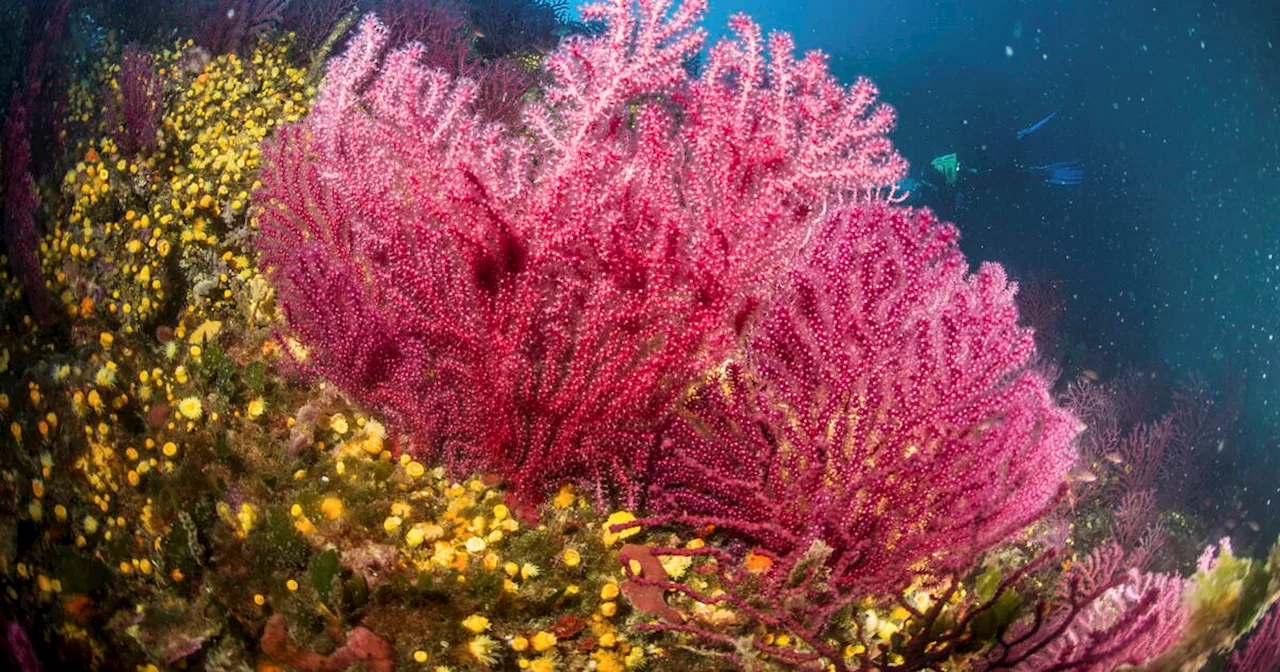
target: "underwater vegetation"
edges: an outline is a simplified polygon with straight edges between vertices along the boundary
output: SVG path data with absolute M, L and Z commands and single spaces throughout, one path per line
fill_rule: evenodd
M 585 25 L 569 24 L 561 6 L 534 2 L 227 0 L 194 4 L 190 31 L 107 32 L 100 41 L 62 45 L 64 25 L 109 25 L 113 2 L 32 8 L 30 62 L 7 109 L 3 137 L 5 269 L 0 284 L 0 614 L 4 654 L 13 669 L 200 670 L 1196 670 L 1273 670 L 1280 639 L 1280 544 L 1258 559 L 1241 556 L 1196 513 L 1196 458 L 1224 439 L 1238 411 L 1231 398 L 1191 379 L 1158 405 L 1139 374 L 1058 380 L 1049 332 L 1059 315 L 1051 288 L 1023 295 L 998 263 L 968 264 L 954 226 L 894 201 L 907 167 L 888 138 L 896 117 L 869 80 L 840 85 L 819 52 L 797 55 L 792 41 L 739 15 L 703 58 L 705 1 L 615 0 L 584 7 Z

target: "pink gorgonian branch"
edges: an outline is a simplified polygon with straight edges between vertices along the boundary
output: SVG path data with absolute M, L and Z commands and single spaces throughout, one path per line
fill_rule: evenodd
M 308 350 L 307 366 L 414 434 L 415 450 L 458 471 L 493 471 L 505 476 L 517 503 L 534 504 L 557 482 L 576 481 L 636 504 L 645 484 L 637 478 L 680 393 L 733 350 L 795 253 L 826 210 L 875 194 L 904 175 L 905 164 L 885 138 L 894 118 L 868 81 L 842 88 L 828 72 L 821 54 L 794 58 L 790 38 L 774 35 L 766 44 L 753 22 L 738 16 L 732 37 L 713 47 L 703 74 L 695 78 L 682 65 L 703 46 L 698 22 L 706 3 L 617 0 L 587 7 L 584 15 L 608 26 L 601 36 L 569 38 L 546 59 L 541 101 L 525 105 L 520 134 L 476 111 L 477 83 L 422 64 L 424 47 L 415 43 L 388 51 L 389 32 L 376 18 L 366 17 L 343 55 L 332 60 L 312 112 L 301 128 L 285 132 L 266 153 L 260 245 L 292 330 Z
M 1074 458 L 1075 417 L 1055 405 L 1046 382 L 1031 367 L 1035 351 L 1030 330 L 1018 326 L 1012 286 L 998 265 L 987 264 L 970 274 L 953 226 L 941 224 L 928 212 L 872 204 L 828 216 L 814 233 L 799 263 L 787 274 L 782 297 L 762 319 L 741 361 L 730 363 L 695 391 L 653 462 L 652 505 L 664 514 L 643 523 L 709 523 L 734 530 L 793 563 L 817 540 L 834 550 L 827 562 L 836 587 L 851 594 L 888 595 L 904 589 L 922 570 L 936 576 L 964 573 L 978 554 L 1006 540 L 1054 506 Z
M 1116 545 L 1104 545 L 1066 571 L 1046 612 L 1000 635 L 996 646 L 977 669 L 1053 670 L 1078 670 L 1082 672 L 1108 672 L 1124 665 L 1139 665 L 1157 657 L 1179 642 L 1188 618 L 1182 596 L 1187 582 L 1177 575 L 1151 574 L 1127 567 L 1125 551 Z

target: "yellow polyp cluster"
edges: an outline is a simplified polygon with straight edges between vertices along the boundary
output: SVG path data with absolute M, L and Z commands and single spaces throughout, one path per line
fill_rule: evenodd
M 553 499 L 552 504 L 555 508 L 564 509 L 573 505 L 575 501 L 575 496 L 574 489 L 569 484 L 561 487 Z
M 177 301 L 217 308 L 227 306 L 236 292 L 251 296 L 254 311 L 261 314 L 271 292 L 256 272 L 253 256 L 239 232 L 252 226 L 247 204 L 257 183 L 262 141 L 280 124 L 296 121 L 304 115 L 315 91 L 306 84 L 305 71 L 291 65 L 289 43 L 263 43 L 248 58 L 220 55 L 197 73 L 186 74 L 174 65 L 184 52 L 181 48 L 159 55 L 157 63 L 167 77 L 165 102 L 156 151 L 127 157 L 109 137 L 81 147 L 82 156 L 61 182 L 66 208 L 57 215 L 41 250 L 42 271 L 68 317 L 83 319 L 98 316 L 130 333 L 167 312 Z M 100 69 L 97 74 L 108 87 L 118 73 L 118 65 Z
M 220 518 L 232 528 L 237 537 L 244 539 L 252 532 L 259 518 L 259 508 L 249 502 L 241 503 L 237 509 L 226 502 L 219 502 L 216 506 L 216 510 Z
M 197 449 L 208 446 L 214 438 L 183 422 L 180 409 L 156 413 L 173 400 L 207 396 L 208 386 L 200 359 L 184 351 L 176 361 L 157 367 L 154 353 L 138 346 L 138 336 L 104 330 L 82 333 L 77 360 L 37 369 L 46 373 L 28 381 L 18 407 L 22 415 L 12 421 L 37 455 L 25 505 L 28 518 L 55 539 L 62 539 L 81 553 L 79 563 L 98 563 L 119 579 L 154 585 L 182 583 L 195 566 L 191 519 L 174 495 L 189 490 L 190 480 L 182 481 L 179 467 L 185 459 L 196 459 Z M 58 566 L 44 553 L 33 558 L 32 581 L 43 574 L 47 580 L 36 587 L 40 594 L 52 596 L 60 592 Z M 261 516 L 259 507 L 246 503 L 226 513 L 237 535 L 244 538 L 257 529 Z M 178 331 L 199 331 L 200 326 L 179 322 Z M 183 529 L 178 542 L 172 539 L 175 524 Z M 205 421 L 214 422 L 218 413 L 201 413 Z M 54 455 L 66 455 L 65 468 Z M 6 407 L 15 405 L 6 393 Z M 83 580 L 73 580 L 70 585 L 83 585 Z M 175 566 L 175 557 L 186 558 Z
M 343 549 L 343 565 L 360 566 L 350 555 L 357 549 L 378 549 L 380 582 L 451 595 L 436 614 L 450 614 L 447 624 L 436 626 L 440 618 L 382 624 L 383 631 L 394 634 L 401 663 L 410 667 L 426 664 L 458 669 L 509 665 L 528 670 L 635 669 L 653 654 L 623 631 L 631 610 L 623 595 L 621 566 L 602 541 L 602 518 L 570 488 L 565 491 L 574 502 L 534 524 L 518 519 L 498 483 L 483 478 L 453 479 L 440 467 L 428 467 L 407 454 L 388 459 L 393 444 L 386 426 L 356 409 L 335 405 L 274 412 L 284 428 L 313 432 L 307 467 L 284 481 L 292 491 L 283 510 L 289 527 L 315 549 Z M 298 578 L 297 588 L 281 591 L 278 584 L 262 582 L 243 589 L 245 608 L 258 608 L 269 602 L 274 608 L 312 595 L 309 582 Z M 253 504 L 258 516 L 247 536 L 234 505 L 223 503 L 219 510 L 223 528 L 248 541 L 272 525 L 266 508 Z M 272 424 L 272 410 L 262 420 Z
M 618 511 L 611 514 L 605 522 L 603 527 L 602 536 L 603 543 L 607 546 L 611 546 L 622 540 L 627 539 L 634 536 L 640 532 L 639 527 L 630 527 L 617 532 L 612 531 L 614 526 L 629 523 L 636 520 L 636 516 L 632 513 L 628 511 Z
M 399 538 L 406 562 L 421 569 L 448 568 L 461 572 L 477 568 L 496 575 L 503 563 L 502 548 L 506 536 L 520 529 L 519 523 L 510 517 L 498 491 L 486 487 L 478 480 L 448 483 L 442 479 L 443 473 L 436 471 L 426 479 L 410 475 L 417 472 L 410 462 L 400 466 L 405 481 L 416 481 L 417 488 L 408 493 L 408 501 L 392 503 L 389 514 L 400 521 L 390 532 Z M 430 513 L 434 508 L 436 515 L 421 515 Z M 443 511 L 437 508 L 443 502 Z
M 894 635 L 901 631 L 910 619 L 910 612 L 901 606 L 896 606 L 886 610 L 869 609 L 862 612 L 861 616 L 864 632 L 870 633 L 870 639 L 877 643 L 888 643 Z

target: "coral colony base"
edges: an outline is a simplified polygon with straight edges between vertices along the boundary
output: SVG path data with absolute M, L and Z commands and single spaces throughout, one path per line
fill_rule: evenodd
M 34 9 L 38 36 L 4 122 L 4 243 L 0 405 L 7 445 L 0 457 L 0 600 L 5 652 L 13 669 L 396 670 L 1193 670 L 1209 664 L 1250 672 L 1276 669 L 1280 547 L 1259 561 L 1238 557 L 1163 488 L 1230 424 L 1231 403 L 1190 382 L 1158 420 L 1132 377 L 1057 386 L 999 264 L 968 265 L 954 227 L 894 201 L 906 165 L 886 137 L 896 120 L 869 80 L 840 86 L 820 53 L 796 54 L 791 40 L 738 15 L 701 61 L 703 1 L 615 0 L 582 8 L 583 25 L 538 2 L 222 0 L 200 6 L 191 41 L 120 44 L 107 32 L 94 59 L 56 57 L 66 20 L 90 21 L 67 3 Z M 57 113 L 41 117 L 51 82 L 59 83 Z

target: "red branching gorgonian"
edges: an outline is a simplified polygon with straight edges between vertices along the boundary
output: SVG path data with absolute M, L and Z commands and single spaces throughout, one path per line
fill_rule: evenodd
M 1074 457 L 1075 417 L 1054 405 L 1047 382 L 1031 369 L 1034 353 L 1031 331 L 1018 325 L 1013 286 L 998 265 L 987 264 L 971 275 L 958 247 L 955 227 L 938 223 L 930 213 L 871 204 L 828 217 L 814 234 L 799 264 L 788 274 L 784 294 L 761 321 L 743 357 L 696 391 L 653 464 L 653 505 L 664 514 L 641 523 L 711 524 L 751 536 L 785 577 L 818 540 L 832 549 L 828 563 L 838 592 L 850 595 L 891 595 L 901 590 L 922 572 L 939 577 L 966 571 L 975 557 L 1043 515 L 1055 502 Z
M 307 366 L 414 434 L 415 450 L 460 472 L 495 471 L 505 476 L 515 502 L 535 505 L 556 482 L 579 481 L 634 504 L 645 483 L 636 480 L 678 395 L 730 352 L 823 211 L 889 186 L 904 174 L 906 166 L 885 137 L 894 119 L 866 80 L 845 89 L 827 72 L 824 57 L 814 52 L 796 60 L 790 38 L 775 34 L 766 43 L 756 25 L 740 15 L 731 23 L 736 36 L 713 47 L 700 77 L 683 68 L 705 39 L 697 24 L 706 2 L 616 1 L 587 7 L 583 16 L 608 25 L 602 36 L 569 38 L 543 61 L 547 79 L 540 101 L 525 106 L 521 133 L 487 120 L 473 108 L 477 84 L 422 65 L 423 47 L 414 43 L 385 54 L 389 34 L 378 20 L 366 18 L 343 56 L 334 59 L 311 114 L 302 126 L 285 130 L 269 149 L 258 203 L 262 208 L 262 254 L 293 332 L 309 350 Z

